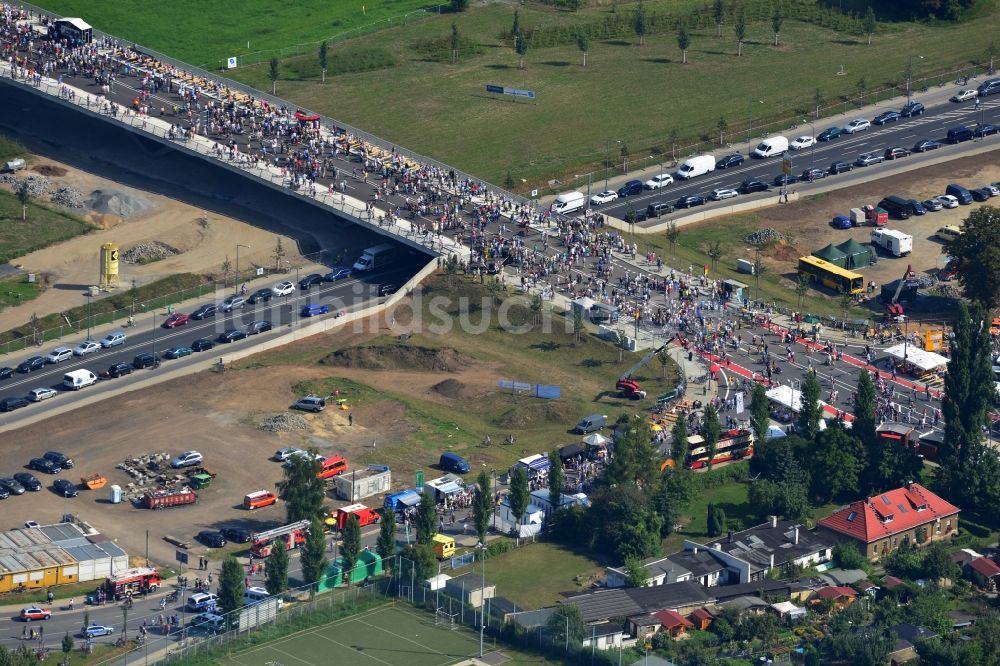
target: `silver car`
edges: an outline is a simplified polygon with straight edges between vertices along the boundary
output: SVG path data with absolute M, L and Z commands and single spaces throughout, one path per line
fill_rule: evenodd
M 242 309 L 245 304 L 245 299 L 241 296 L 235 295 L 227 298 L 220 304 L 219 309 L 225 312 L 230 312 L 236 309 Z

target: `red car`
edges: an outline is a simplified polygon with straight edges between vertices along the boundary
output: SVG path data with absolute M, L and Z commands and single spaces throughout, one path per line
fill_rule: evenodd
M 162 325 L 165 328 L 174 328 L 188 323 L 190 319 L 190 315 L 182 313 L 175 313 L 170 315 L 169 315 Z
M 48 620 L 51 616 L 51 612 L 49 609 L 38 607 L 29 607 L 21 609 L 20 614 L 21 619 L 27 622 L 34 620 Z

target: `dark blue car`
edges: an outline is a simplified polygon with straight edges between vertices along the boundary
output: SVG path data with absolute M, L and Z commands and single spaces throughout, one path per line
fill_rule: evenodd
M 310 317 L 329 313 L 329 305 L 312 304 L 314 305 L 307 305 L 303 306 L 300 313 L 302 317 Z

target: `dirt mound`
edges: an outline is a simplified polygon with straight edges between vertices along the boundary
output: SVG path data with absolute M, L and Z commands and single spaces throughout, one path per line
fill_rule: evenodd
M 453 399 L 464 397 L 467 388 L 465 384 L 455 379 L 449 378 L 432 386 L 431 390 L 445 397 Z
M 499 427 L 516 429 L 528 427 L 532 425 L 545 422 L 552 423 L 569 423 L 577 417 L 574 408 L 570 405 L 554 401 L 548 401 L 517 405 L 492 420 Z
M 53 165 L 44 164 L 42 165 L 33 166 L 31 170 L 43 175 L 51 177 L 59 177 L 64 176 L 68 173 L 68 169 Z
M 306 430 L 309 426 L 308 422 L 301 415 L 289 413 L 279 413 L 263 417 L 257 427 L 261 430 L 267 432 L 289 432 L 297 430 Z
M 87 204 L 88 208 L 97 213 L 114 215 L 127 218 L 141 215 L 153 207 L 152 202 L 124 191 L 112 188 L 93 190 Z
M 333 366 L 377 370 L 402 369 L 453 372 L 468 364 L 469 360 L 452 348 L 434 349 L 403 345 L 391 346 L 354 347 L 336 351 L 324 358 L 322 362 Z

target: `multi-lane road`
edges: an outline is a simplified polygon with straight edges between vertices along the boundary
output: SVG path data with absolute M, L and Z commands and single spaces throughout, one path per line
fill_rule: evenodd
M 958 126 L 974 127 L 978 123 L 1000 124 L 1000 94 L 983 98 L 978 110 L 972 100 L 957 104 L 930 106 L 918 117 L 905 118 L 853 134 L 844 134 L 830 141 L 818 142 L 812 147 L 789 152 L 782 156 L 763 159 L 750 158 L 747 154 L 755 144 L 741 146 L 742 150 L 735 149 L 716 153 L 717 158 L 740 151 L 746 159 L 740 166 L 717 170 L 709 174 L 686 181 L 675 178 L 675 182 L 661 189 L 649 190 L 597 207 L 598 211 L 624 220 L 628 205 L 636 211 L 644 211 L 651 202 L 675 203 L 679 197 L 694 195 L 707 196 L 714 188 L 737 188 L 746 180 L 760 180 L 777 189 L 773 184 L 774 179 L 783 173 L 783 159 L 790 158 L 793 164 L 793 174 L 797 176 L 807 169 L 818 168 L 827 171 L 833 162 L 842 161 L 853 164 L 862 153 L 875 151 L 882 155 L 887 148 L 899 146 L 910 151 L 919 140 L 932 139 L 944 144 L 937 151 L 962 151 L 968 144 L 951 145 L 945 142 L 948 129 Z M 811 125 L 807 123 L 784 133 L 790 142 L 798 137 L 819 135 L 830 125 L 829 121 L 818 120 Z M 865 172 L 875 179 L 889 162 L 856 168 L 853 173 Z M 994 134 L 979 140 L 995 143 L 1000 147 L 1000 135 Z M 590 191 L 595 194 L 603 189 L 603 183 L 594 183 Z M 830 178 L 847 178 L 850 174 L 826 176 Z M 917 160 L 919 155 L 914 154 L 901 160 Z M 663 173 L 673 173 L 666 168 Z

